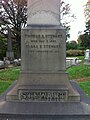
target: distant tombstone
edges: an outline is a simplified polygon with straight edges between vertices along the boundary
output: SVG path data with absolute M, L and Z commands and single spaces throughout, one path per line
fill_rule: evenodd
M 88 59 L 90 59 L 90 50 L 88 48 L 85 52 L 85 57 L 86 61 Z
M 12 45 L 11 32 L 10 28 L 8 26 L 8 32 L 7 45 L 6 58 L 7 56 L 8 60 L 12 61 L 14 58 L 14 53 L 12 49 Z
M 90 50 L 88 48 L 85 52 L 85 63 L 86 65 L 90 65 Z

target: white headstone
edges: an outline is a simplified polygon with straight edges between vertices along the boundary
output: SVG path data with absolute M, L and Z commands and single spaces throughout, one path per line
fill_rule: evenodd
M 86 60 L 90 59 L 90 50 L 88 48 L 85 52 L 85 58 Z
M 28 5 L 27 16 L 28 14 L 27 23 L 29 25 L 60 25 L 60 1 L 62 0 L 28 0 Z

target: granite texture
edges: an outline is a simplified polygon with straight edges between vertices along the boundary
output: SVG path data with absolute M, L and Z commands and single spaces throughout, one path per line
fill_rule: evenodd
M 46 26 L 39 27 L 41 26 L 35 27 L 33 27 L 29 26 L 23 29 L 22 30 L 22 42 L 21 40 L 22 48 L 21 46 L 22 52 L 22 63 L 21 70 L 24 71 L 29 71 L 33 73 L 40 73 L 44 72 L 44 73 L 48 72 L 48 73 L 52 72 L 55 73 L 61 71 L 65 71 L 66 67 L 65 65 L 66 53 L 66 34 L 65 29 L 60 26 L 54 26 L 56 27 L 50 26 Z
M 48 0 L 50 1 L 46 0 L 28 0 L 28 4 L 27 7 L 28 5 L 27 13 L 27 17 L 28 15 L 27 20 L 27 24 L 30 25 L 35 25 L 33 24 L 40 25 L 60 25 L 60 7 L 61 3 L 60 5 L 60 0 Z
M 74 81 L 71 81 L 71 83 L 73 87 L 73 88 L 78 89 L 76 90 L 80 93 L 81 99 L 81 101 L 79 102 L 47 102 L 49 103 L 45 102 L 18 102 L 12 101 L 14 102 L 9 102 L 5 100 L 5 97 L 8 91 L 9 92 L 16 84 L 15 82 L 0 98 L 0 119 L 3 120 L 8 120 L 6 119 L 13 120 L 42 120 L 40 119 L 49 120 L 89 120 L 90 118 L 90 98 L 87 98 L 85 94 Z
M 62 0 L 54 0 L 50 1 L 46 0 L 28 0 L 28 9 L 27 16 L 28 14 L 27 23 L 28 26 L 22 29 L 21 37 L 21 60 L 22 58 L 21 67 L 21 73 L 18 81 L 15 82 L 5 93 L 1 95 L 0 100 L 0 119 L 3 120 L 90 120 L 90 98 L 89 100 L 74 81 L 70 82 L 67 75 L 65 61 L 66 63 L 66 33 L 64 28 L 60 26 L 59 19 L 60 21 L 60 15 L 57 13 L 60 13 L 60 9 L 59 2 Z
M 80 96 L 78 92 L 72 87 L 68 79 L 68 76 L 66 72 L 66 33 L 64 28 L 60 26 L 38 26 L 34 25 L 36 26 L 28 26 L 22 29 L 21 50 L 21 60 L 22 58 L 21 67 L 21 73 L 18 82 L 17 86 L 13 89 L 7 94 L 6 99 L 8 101 L 17 101 L 22 99 L 28 99 L 27 102 L 30 101 L 38 101 L 43 100 L 43 102 L 48 101 L 52 102 L 53 101 L 58 101 L 62 102 L 67 100 L 68 101 L 80 101 Z M 46 86 L 48 87 L 43 90 L 40 90 L 41 88 L 41 87 Z M 50 89 L 53 85 L 57 90 L 54 89 Z M 33 89 L 34 90 L 30 89 L 30 86 L 34 86 Z M 38 86 L 37 90 L 35 92 L 36 86 Z M 63 85 L 65 89 L 61 90 L 63 87 Z M 59 92 L 58 90 L 59 87 Z M 66 90 L 67 88 L 67 92 Z

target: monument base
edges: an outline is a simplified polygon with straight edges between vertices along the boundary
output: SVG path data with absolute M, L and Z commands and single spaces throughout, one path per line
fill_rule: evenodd
M 90 60 L 86 60 L 84 64 L 86 65 L 90 65 Z
M 73 88 L 68 79 L 67 73 L 63 72 L 59 73 L 36 73 L 38 74 L 34 73 L 29 73 L 29 74 L 26 72 L 22 73 L 21 74 L 17 84 L 11 91 L 7 93 L 6 98 L 7 101 L 13 101 L 24 102 L 22 101 L 27 102 L 79 102 L 80 100 L 80 95 L 77 91 L 77 90 Z
M 13 59 L 14 59 L 14 52 L 11 51 L 7 51 L 6 53 L 6 57 L 10 59 L 10 60 Z
M 42 119 L 47 120 L 90 120 L 90 98 L 87 98 L 85 94 L 74 81 L 71 81 L 71 83 L 73 87 L 73 88 L 77 89 L 77 90 L 79 93 L 81 97 L 81 101 L 79 102 L 26 102 L 8 101 L 4 100 L 7 98 L 5 98 L 7 93 L 14 87 L 15 87 L 17 83 L 14 83 L 5 93 L 0 96 L 0 119 L 5 120 L 9 119 L 10 120 L 44 120 Z

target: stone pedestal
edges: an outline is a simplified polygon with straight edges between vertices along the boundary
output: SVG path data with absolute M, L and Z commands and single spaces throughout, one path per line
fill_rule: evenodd
M 68 76 L 66 72 L 66 40 L 65 31 L 63 27 L 59 26 L 28 26 L 22 30 L 21 52 L 22 51 L 21 57 L 22 55 L 21 73 L 18 81 L 12 85 L 9 89 L 5 94 L 1 96 L 0 101 L 0 117 L 5 119 L 18 120 L 70 120 L 89 120 L 90 118 L 89 114 L 90 112 L 89 99 L 88 101 L 86 97 L 82 97 L 80 96 L 84 96 L 77 84 L 68 80 Z
M 8 120 L 6 119 L 13 120 L 90 120 L 90 98 L 87 98 L 84 93 L 78 86 L 74 81 L 70 81 L 70 85 L 71 84 L 73 88 L 77 90 L 81 97 L 81 98 L 80 102 L 76 102 L 58 101 L 52 101 L 54 102 L 48 101 L 41 101 L 43 102 L 37 101 L 28 101 L 28 99 L 24 101 L 24 99 L 20 101 L 20 100 L 8 101 L 6 99 L 7 93 L 11 91 L 13 88 L 17 86 L 17 82 L 14 83 L 5 93 L 0 96 L 0 119 L 3 120 Z M 55 90 L 57 89 L 55 88 L 54 88 Z M 36 88 L 37 90 L 37 87 Z
M 60 26 L 45 26 L 39 27 L 41 26 L 36 27 L 28 26 L 22 30 L 22 56 L 21 73 L 20 77 L 18 81 L 18 85 L 16 90 L 12 90 L 12 92 L 8 93 L 6 99 L 7 97 L 7 101 L 12 101 L 16 100 L 28 102 L 28 101 L 32 102 L 36 101 L 43 102 L 41 101 L 47 102 L 51 102 L 55 101 L 64 102 L 73 101 L 77 102 L 80 101 L 80 96 L 78 92 L 72 87 L 68 79 L 67 73 L 65 72 L 66 68 L 66 44 L 65 30 Z

